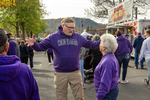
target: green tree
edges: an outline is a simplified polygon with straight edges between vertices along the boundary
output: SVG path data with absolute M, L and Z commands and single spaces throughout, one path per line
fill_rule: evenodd
M 7 7 L 1 7 L 1 9 L 0 9 L 2 13 L 1 14 L 2 17 L 0 18 L 2 19 L 0 24 L 5 28 L 9 29 L 13 27 L 17 28 L 16 29 L 17 35 L 18 38 L 19 36 L 19 27 L 21 28 L 23 36 L 23 39 L 25 39 L 25 31 L 27 31 L 27 33 L 34 33 L 38 34 L 45 31 L 45 29 L 47 26 L 46 22 L 43 20 L 43 16 L 48 13 L 42 8 L 44 8 L 43 4 L 40 3 L 39 0 L 17 0 L 16 2 L 16 6 L 14 5 L 10 6 L 6 8 Z
M 45 32 L 45 29 L 47 26 L 46 22 L 43 20 L 42 19 L 44 14 L 45 14 L 47 13 L 43 10 L 45 9 L 42 9 L 43 5 L 38 1 L 40 0 L 22 0 L 21 4 L 20 2 L 19 17 L 19 24 L 21 27 L 23 35 L 23 39 L 25 39 L 24 35 L 25 31 L 25 30 L 30 33 L 31 33 L 31 37 L 33 32 L 34 33 L 38 35 L 39 33 L 44 32 Z
M 87 25 L 86 32 L 89 31 L 89 26 L 88 27 Z

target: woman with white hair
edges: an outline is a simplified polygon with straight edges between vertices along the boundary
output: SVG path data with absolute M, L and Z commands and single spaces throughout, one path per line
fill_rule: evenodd
M 101 41 L 99 46 L 101 53 L 102 51 L 103 56 L 100 62 L 97 66 L 94 73 L 94 85 L 96 92 L 96 100 L 116 100 L 116 99 L 118 95 L 119 90 L 118 87 L 119 71 L 119 65 L 118 61 L 115 56 L 114 53 L 116 50 L 118 46 L 116 39 L 113 35 L 109 34 L 104 34 L 100 37 Z

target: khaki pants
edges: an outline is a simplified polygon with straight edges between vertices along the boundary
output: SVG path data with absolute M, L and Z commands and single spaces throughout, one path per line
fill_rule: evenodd
M 67 73 L 54 72 L 54 81 L 55 85 L 56 95 L 57 100 L 69 100 L 67 99 L 68 89 L 68 82 L 70 86 L 75 100 L 84 100 L 84 94 L 82 82 L 82 79 L 80 71 L 78 69 L 78 71 Z

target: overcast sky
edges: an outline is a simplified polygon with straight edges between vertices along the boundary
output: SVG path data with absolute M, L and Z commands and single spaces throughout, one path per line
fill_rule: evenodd
M 88 18 L 86 14 L 85 13 L 84 9 L 86 8 L 90 9 L 88 8 L 93 7 L 93 3 L 89 0 L 41 0 L 41 1 L 46 7 L 47 12 L 52 13 L 47 16 L 45 16 L 46 19 L 57 18 L 72 17 Z M 93 20 L 100 23 L 102 21 L 98 20 L 95 20 L 95 19 Z M 106 24 L 106 21 L 105 22 Z
M 70 17 L 77 17 L 84 18 L 88 18 L 86 14 L 85 13 L 84 9 L 86 8 L 90 9 L 88 8 L 93 7 L 93 3 L 89 0 L 41 0 L 41 2 L 45 5 L 47 12 L 52 13 L 47 16 L 45 16 L 45 19 L 59 18 Z M 105 20 L 102 22 L 101 20 L 97 19 L 98 20 L 92 19 L 93 20 L 99 23 L 107 23 L 107 20 Z M 147 19 L 149 18 L 150 19 L 148 16 L 149 15 L 144 16 L 148 18 Z M 143 16 L 141 17 L 137 17 L 140 18 L 144 18 Z

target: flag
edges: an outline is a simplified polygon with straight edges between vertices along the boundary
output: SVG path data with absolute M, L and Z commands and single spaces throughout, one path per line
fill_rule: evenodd
M 83 20 L 81 20 L 82 28 L 83 26 Z

